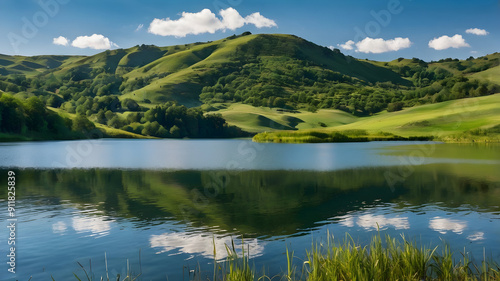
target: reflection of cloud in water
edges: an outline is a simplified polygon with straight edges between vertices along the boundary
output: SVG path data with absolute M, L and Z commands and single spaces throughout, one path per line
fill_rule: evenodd
M 443 218 L 442 218 L 438 216 L 430 220 L 429 225 L 430 228 L 442 234 L 446 234 L 449 231 L 451 231 L 458 234 L 462 234 L 463 232 L 467 227 L 467 222 L 458 220 Z
M 377 215 L 368 214 L 359 216 L 357 219 L 351 215 L 347 215 L 342 218 L 339 223 L 344 226 L 348 227 L 352 227 L 356 224 L 358 226 L 363 228 L 367 230 L 374 229 L 372 230 L 377 230 L 377 223 L 380 230 L 389 227 L 393 227 L 396 229 L 409 229 L 410 225 L 407 217 L 392 217 L 390 218 L 383 215 Z
M 96 217 L 72 217 L 72 225 L 74 229 L 77 233 L 91 232 L 93 237 L 95 235 L 104 236 L 108 234 L 111 228 L 111 224 L 112 220 L 110 220 L 106 217 L 100 217 L 94 216 Z
M 207 233 L 195 233 L 191 234 L 185 233 L 166 233 L 159 235 L 152 235 L 149 240 L 152 248 L 160 248 L 157 253 L 162 253 L 178 249 L 179 252 L 190 254 L 200 254 L 209 258 L 213 258 L 214 248 L 213 244 L 215 240 L 217 257 L 218 260 L 223 259 L 227 257 L 227 251 L 225 245 L 231 246 L 231 237 Z M 254 238 L 255 239 L 244 239 L 245 251 L 246 256 L 248 249 L 251 258 L 262 255 L 264 248 L 261 242 Z M 241 240 L 237 238 L 233 238 L 238 255 L 241 255 Z
M 473 241 L 477 241 L 486 239 L 484 237 L 484 232 L 476 232 L 472 234 L 467 237 L 468 240 Z
M 60 221 L 53 224 L 52 225 L 53 233 L 57 233 L 61 234 L 65 232 L 67 228 L 66 223 L 62 222 L 64 221 Z

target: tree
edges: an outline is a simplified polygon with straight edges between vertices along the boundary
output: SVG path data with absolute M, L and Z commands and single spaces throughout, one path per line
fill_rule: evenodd
M 47 130 L 47 123 L 45 119 L 47 115 L 46 109 L 44 103 L 37 97 L 32 97 L 28 99 L 24 102 L 26 117 L 26 124 L 28 129 L 36 131 L 43 132 Z
M 140 108 L 138 104 L 135 100 L 128 98 L 127 98 L 123 100 L 121 104 L 123 109 L 124 107 L 130 111 L 136 111 Z
M 115 128 L 120 128 L 124 126 L 124 122 L 117 116 L 112 117 L 107 123 L 108 126 Z
M 170 135 L 174 138 L 180 138 L 181 136 L 181 129 L 176 125 L 174 125 L 170 130 Z
M 2 112 L 0 128 L 0 131 L 4 132 L 13 133 L 21 133 L 25 130 L 25 126 L 24 109 L 20 101 L 9 95 L 4 94 L 0 98 L 0 107 L 2 107 L 1 114 Z
M 404 105 L 403 102 L 392 102 L 394 103 L 389 103 L 387 107 L 387 111 L 389 112 L 393 112 L 402 110 Z
M 94 129 L 95 129 L 95 127 L 94 123 L 89 120 L 88 119 L 85 115 L 78 114 L 74 119 L 72 125 L 72 130 L 79 132 L 87 133 L 88 132 Z

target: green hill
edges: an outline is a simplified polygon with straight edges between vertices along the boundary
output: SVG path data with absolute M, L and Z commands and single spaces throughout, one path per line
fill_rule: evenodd
M 147 100 L 157 103 L 173 100 L 189 106 L 201 105 L 199 96 L 203 87 L 215 85 L 221 77 L 229 75 L 242 76 L 246 75 L 237 71 L 245 67 L 273 70 L 276 63 L 293 65 L 298 63 L 301 69 L 309 68 L 315 71 L 326 70 L 353 78 L 358 81 L 367 83 L 388 82 L 409 86 L 409 82 L 387 68 L 377 66 L 351 57 L 347 57 L 340 53 L 317 45 L 292 35 L 259 35 L 234 36 L 212 42 L 165 47 L 160 47 L 143 45 L 131 48 L 108 51 L 92 56 L 81 58 L 59 67 L 53 72 L 57 78 L 78 80 L 91 79 L 101 72 L 122 76 L 124 80 L 122 86 L 123 98 L 131 98 L 139 102 Z M 284 89 L 291 94 L 293 89 Z
M 401 58 L 388 62 L 361 60 L 313 43 L 293 35 L 275 34 L 252 34 L 246 32 L 211 42 L 200 42 L 182 45 L 159 47 L 151 45 L 139 45 L 126 49 L 109 50 L 90 56 L 36 56 L 32 57 L 0 55 L 0 93 L 6 93 L 20 100 L 36 97 L 43 103 L 61 113 L 82 115 L 95 123 L 136 134 L 160 137 L 190 137 L 236 135 L 243 134 L 229 125 L 233 125 L 251 133 L 279 130 L 300 130 L 330 127 L 349 124 L 361 118 L 376 116 L 385 111 L 397 111 L 419 105 L 491 95 L 500 91 L 499 81 L 500 53 L 464 60 L 448 58 L 432 62 L 426 62 L 417 58 Z M 202 130 L 208 121 L 211 130 Z M 227 124 L 219 124 L 223 119 Z

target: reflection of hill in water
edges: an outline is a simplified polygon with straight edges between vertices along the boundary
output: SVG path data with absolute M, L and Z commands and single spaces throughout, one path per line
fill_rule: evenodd
M 59 205 L 63 199 L 78 204 L 94 204 L 105 216 L 136 218 L 138 226 L 159 223 L 164 220 L 185 220 L 196 226 L 216 227 L 231 232 L 237 230 L 249 236 L 288 235 L 318 226 L 317 222 L 344 216 L 348 212 L 389 203 L 401 203 L 400 207 L 417 211 L 421 205 L 436 204 L 447 209 L 468 205 L 485 212 L 500 212 L 500 187 L 497 181 L 460 176 L 468 166 L 453 165 L 453 169 L 442 165 L 414 167 L 413 173 L 403 182 L 398 183 L 393 190 L 389 188 L 385 178 L 387 172 L 400 174 L 401 167 L 357 169 L 329 172 L 295 171 L 243 171 L 237 172 L 215 171 L 162 171 L 97 169 L 85 170 L 19 170 L 18 183 L 18 198 L 43 195 L 46 204 Z M 496 167 L 489 166 L 481 170 L 486 174 Z M 489 178 L 479 174 L 477 178 Z M 8 173 L 1 172 L 2 178 Z

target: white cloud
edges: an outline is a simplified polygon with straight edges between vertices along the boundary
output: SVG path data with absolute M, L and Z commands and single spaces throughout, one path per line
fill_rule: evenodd
M 435 38 L 429 41 L 428 46 L 436 50 L 442 50 L 450 48 L 470 47 L 470 45 L 466 43 L 462 36 L 462 35 L 457 34 L 452 37 L 451 37 L 444 35 L 438 38 Z
M 109 49 L 114 46 L 114 47 L 118 47 L 119 46 L 112 42 L 108 38 L 100 34 L 94 34 L 90 36 L 79 36 L 74 40 L 73 41 L 71 45 L 74 47 L 81 48 L 102 49 Z
M 177 20 L 171 20 L 170 18 L 162 19 L 154 19 L 151 23 L 148 30 L 150 33 L 163 36 L 169 36 L 184 37 L 189 34 L 214 33 L 218 30 L 223 29 L 223 26 L 220 20 L 209 9 L 205 9 L 198 13 L 193 13 L 183 12 L 181 18 Z
M 57 45 L 68 46 L 69 44 L 69 40 L 66 38 L 62 36 L 60 36 L 56 38 L 53 38 L 53 44 Z
M 256 12 L 246 17 L 245 20 L 247 24 L 254 24 L 257 28 L 270 27 L 277 27 L 277 25 L 274 20 L 273 20 L 266 18 L 263 16 L 258 12 Z
M 355 44 L 357 49 L 356 52 L 369 53 L 381 53 L 393 51 L 396 51 L 410 47 L 412 43 L 409 38 L 405 38 L 397 37 L 393 39 L 385 40 L 381 38 L 374 38 L 367 37 L 361 41 L 360 41 Z M 352 43 L 348 46 L 352 47 Z M 346 44 L 350 42 L 348 41 Z
M 466 33 L 471 34 L 483 36 L 489 34 L 489 32 L 485 31 L 487 30 L 476 28 L 470 28 L 466 30 Z
M 244 18 L 240 15 L 238 11 L 232 8 L 219 11 L 221 18 L 217 17 L 211 10 L 205 9 L 197 13 L 182 12 L 180 19 L 174 20 L 169 18 L 161 19 L 155 18 L 149 25 L 148 32 L 156 35 L 167 36 L 184 37 L 190 34 L 196 35 L 204 33 L 215 33 L 216 31 L 229 29 L 234 30 L 243 26 L 246 24 L 253 24 L 258 28 L 278 26 L 273 20 L 265 18 L 259 13 L 254 13 Z
M 228 8 L 228 9 L 219 11 L 222 18 L 222 25 L 227 28 L 233 30 L 234 30 L 241 27 L 245 25 L 246 21 L 245 20 L 238 12 L 238 11 L 232 8 Z
M 443 218 L 442 218 L 438 216 L 430 220 L 429 224 L 429 228 L 430 228 L 442 234 L 446 234 L 449 231 L 451 231 L 458 234 L 462 234 L 463 232 L 467 227 L 467 222 L 465 221 L 451 219 Z
M 338 44 L 338 46 L 345 50 L 352 50 L 354 47 L 355 42 L 352 40 L 350 40 L 348 41 L 343 44 Z
M 139 24 L 135 30 L 136 32 L 142 29 L 144 25 L 143 24 Z

